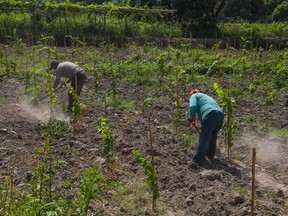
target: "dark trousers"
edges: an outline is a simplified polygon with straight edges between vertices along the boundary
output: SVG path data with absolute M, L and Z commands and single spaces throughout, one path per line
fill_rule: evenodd
M 206 155 L 209 159 L 213 159 L 216 153 L 216 146 L 217 136 L 223 124 L 224 116 L 222 112 L 220 111 L 216 111 L 216 110 L 211 112 L 206 116 L 205 116 L 201 123 L 201 132 L 199 136 L 198 145 L 197 144 L 196 154 L 192 159 L 192 160 L 200 165 L 202 165 L 204 162 Z
M 73 88 L 74 92 L 77 96 L 79 96 L 81 92 L 86 79 L 87 79 L 87 77 L 83 71 L 79 71 L 81 72 L 77 72 L 74 77 L 71 78 L 71 87 Z M 68 95 L 68 111 L 72 111 L 72 107 L 74 106 L 75 98 L 71 92 L 69 90 Z

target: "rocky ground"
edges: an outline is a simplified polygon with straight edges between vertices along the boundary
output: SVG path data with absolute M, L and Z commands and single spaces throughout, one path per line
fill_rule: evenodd
M 256 148 L 256 180 L 255 215 L 264 216 L 274 215 L 283 216 L 288 215 L 288 183 L 287 179 L 288 165 L 287 157 L 288 149 L 288 136 L 278 136 L 264 130 L 260 130 L 255 127 L 248 127 L 239 123 L 236 131 L 234 148 L 231 161 L 227 161 L 227 152 L 223 142 L 223 131 L 219 135 L 217 156 L 215 160 L 208 161 L 201 167 L 190 167 L 189 163 L 195 151 L 194 147 L 197 134 L 186 122 L 188 106 L 188 102 L 184 102 L 181 110 L 183 117 L 179 123 L 178 136 L 176 136 L 174 119 L 175 105 L 169 96 L 158 93 L 151 94 L 145 93 L 147 97 L 155 98 L 145 112 L 141 112 L 141 98 L 143 94 L 141 87 L 123 82 L 117 87 L 122 97 L 133 98 L 136 109 L 130 112 L 108 107 L 106 115 L 104 107 L 104 97 L 91 91 L 93 84 L 90 78 L 85 85 L 81 100 L 85 103 L 90 105 L 90 109 L 80 120 L 76 130 L 52 141 L 53 157 L 65 162 L 64 167 L 60 168 L 55 176 L 55 188 L 65 192 L 65 180 L 69 179 L 73 187 L 77 188 L 82 172 L 90 166 L 104 166 L 106 160 L 102 157 L 103 145 L 100 135 L 97 130 L 97 118 L 105 116 L 109 119 L 108 123 L 113 133 L 116 153 L 117 157 L 114 177 L 127 185 L 126 192 L 105 200 L 105 208 L 108 215 L 152 215 L 151 208 L 151 195 L 145 184 L 145 178 L 142 168 L 135 161 L 132 150 L 139 150 L 143 156 L 150 159 L 149 140 L 149 123 L 148 118 L 150 114 L 156 168 L 160 189 L 160 197 L 157 201 L 157 215 L 201 215 L 210 216 L 214 215 L 245 216 L 250 215 L 251 201 L 251 177 L 252 149 Z M 27 97 L 24 101 L 23 88 L 23 82 L 18 79 L 9 79 L 1 82 L 0 89 L 1 93 L 0 100 L 0 183 L 3 184 L 4 178 L 13 170 L 13 184 L 17 190 L 30 182 L 33 168 L 36 162 L 33 156 L 36 148 L 41 148 L 43 141 L 36 129 L 37 123 L 47 121 L 50 117 L 49 109 L 44 99 L 39 107 L 32 109 L 27 105 Z M 285 110 L 273 110 L 273 116 L 274 127 L 287 130 L 287 106 Z M 254 115 L 260 115 L 261 107 L 253 106 L 240 100 L 236 109 L 236 116 L 240 116 L 248 110 Z M 57 93 L 57 97 L 66 103 L 67 95 L 67 88 Z M 104 91 L 110 87 L 106 77 L 102 77 L 100 89 Z M 60 111 L 56 113 L 55 118 L 70 122 Z M 213 92 L 203 86 L 204 91 Z

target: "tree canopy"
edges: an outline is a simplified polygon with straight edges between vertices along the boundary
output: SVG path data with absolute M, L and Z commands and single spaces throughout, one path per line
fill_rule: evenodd
M 111 2 L 117 5 L 128 7 L 150 8 L 173 9 L 177 10 L 177 17 L 182 21 L 200 25 L 207 24 L 215 25 L 220 20 L 242 19 L 250 21 L 262 20 L 279 21 L 283 21 L 287 20 L 287 0 L 20 0 L 18 1 L 43 3 L 50 2 L 54 2 L 59 3 L 63 2 L 76 3 L 83 3 L 84 5 L 95 4 L 101 4 Z

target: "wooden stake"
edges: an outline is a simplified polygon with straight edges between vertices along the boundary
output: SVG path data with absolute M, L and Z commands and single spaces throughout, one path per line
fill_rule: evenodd
M 252 163 L 252 182 L 251 197 L 251 208 L 250 215 L 253 216 L 254 216 L 254 206 L 255 190 L 256 192 L 255 185 L 255 164 L 256 156 L 256 152 L 255 148 L 253 148 Z
M 105 91 L 104 96 L 104 105 L 105 115 L 106 117 L 108 113 L 107 108 L 107 95 Z
M 151 158 L 151 164 L 153 168 L 155 163 L 154 158 L 154 151 L 153 146 L 152 131 L 151 120 L 150 115 L 148 120 L 149 122 L 149 126 L 150 142 Z M 154 213 L 156 209 L 156 197 L 155 192 L 156 191 L 152 190 L 152 209 Z M 156 181 L 155 180 L 155 177 L 153 173 L 152 179 L 153 177 L 152 182 Z

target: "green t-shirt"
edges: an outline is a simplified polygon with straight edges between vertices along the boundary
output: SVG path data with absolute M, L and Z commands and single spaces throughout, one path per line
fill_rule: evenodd
M 195 120 L 196 114 L 197 113 L 199 119 L 202 123 L 203 118 L 211 112 L 211 111 L 216 110 L 223 112 L 222 111 L 222 110 L 215 100 L 211 97 L 205 94 L 201 93 L 194 93 L 190 98 L 190 100 L 189 119 L 194 120 Z

